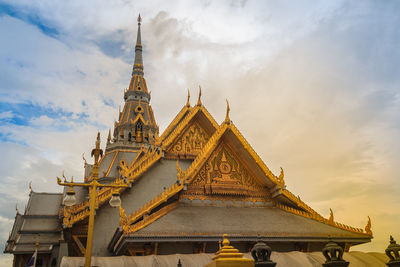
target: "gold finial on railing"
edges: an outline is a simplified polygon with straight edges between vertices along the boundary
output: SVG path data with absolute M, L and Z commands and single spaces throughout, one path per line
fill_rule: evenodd
M 95 148 L 93 149 L 91 153 L 92 157 L 94 156 L 95 160 L 94 164 L 97 165 L 100 157 L 104 154 L 103 153 L 102 149 L 100 149 L 100 132 L 98 132 L 95 144 Z

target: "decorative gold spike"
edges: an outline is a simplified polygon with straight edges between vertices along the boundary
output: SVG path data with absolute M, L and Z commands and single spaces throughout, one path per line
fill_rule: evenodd
M 177 172 L 178 178 L 181 179 L 182 177 L 183 171 L 180 166 L 179 164 L 179 160 L 176 161 Z
M 332 209 L 330 207 L 330 213 L 329 222 L 332 223 L 334 222 L 334 217 Z
M 91 155 L 92 156 L 94 156 L 95 160 L 94 164 L 98 164 L 98 161 L 101 156 L 103 156 L 103 152 L 100 148 L 100 132 L 98 132 L 97 137 L 95 144 L 95 148 L 92 150 Z
M 70 183 L 73 183 L 73 177 L 72 175 Z
M 227 124 L 230 124 L 231 120 L 230 121 L 229 115 L 230 109 L 228 100 L 226 99 L 227 106 L 226 113 L 225 121 L 223 121 Z
M 64 183 L 68 182 L 67 181 L 67 180 L 64 174 L 64 170 L 63 169 L 62 176 L 64 179 Z
M 32 182 L 30 180 L 29 185 L 30 193 L 34 192 L 33 191 L 32 186 L 31 187 Z
M 188 93 L 186 106 L 189 107 L 190 107 L 190 92 L 188 88 Z
M 82 154 L 82 159 L 84 160 L 84 164 L 86 167 L 87 162 L 84 155 L 85 153 Z
M 279 177 L 278 176 L 278 181 L 281 187 L 283 187 L 285 185 L 284 176 L 284 171 L 282 167 L 280 167 L 281 171 Z
M 140 13 L 139 14 L 137 21 L 139 25 L 141 24 L 142 20 Z
M 18 204 L 17 203 L 15 207 L 16 211 L 16 214 L 19 214 Z
M 109 128 L 109 131 L 107 139 L 107 143 L 110 143 L 111 141 L 111 131 Z
M 201 99 L 202 91 L 201 86 L 199 86 L 199 93 L 197 105 L 200 105 L 198 106 L 202 105 Z
M 368 217 L 368 221 L 366 226 L 365 227 L 365 232 L 370 235 L 372 235 L 371 226 L 371 220 L 369 216 Z
M 100 147 L 100 132 L 98 132 L 96 142 L 96 148 L 99 149 Z

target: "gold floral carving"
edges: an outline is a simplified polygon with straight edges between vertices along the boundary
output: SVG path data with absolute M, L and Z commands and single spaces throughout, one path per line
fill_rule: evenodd
M 198 123 L 193 123 L 183 134 L 171 147 L 170 152 L 181 154 L 198 154 L 202 149 L 209 139 L 209 135 L 202 128 Z
M 254 197 L 259 196 L 266 196 L 266 192 L 261 185 L 256 182 L 256 180 L 244 164 L 242 163 L 228 146 L 221 144 L 200 169 L 198 173 L 194 178 L 192 182 L 188 187 L 188 193 L 212 195 L 212 194 L 229 195 L 252 196 Z

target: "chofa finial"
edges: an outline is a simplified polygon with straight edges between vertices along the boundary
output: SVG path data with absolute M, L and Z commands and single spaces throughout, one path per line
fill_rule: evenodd
M 32 181 L 30 181 L 29 184 L 30 193 L 34 192 L 33 191 L 31 184 L 32 184 Z
M 372 235 L 371 224 L 371 220 L 369 216 L 368 217 L 367 225 L 365 227 L 365 232 L 370 235 Z
M 19 214 L 18 204 L 17 203 L 15 207 L 16 211 L 16 214 Z
M 201 99 L 202 91 L 200 84 L 199 87 L 199 93 L 197 105 L 202 105 Z
M 186 105 L 188 107 L 190 107 L 190 92 L 188 88 L 187 102 Z
M 229 116 L 230 108 L 228 100 L 226 98 L 227 107 L 226 112 L 225 123 L 230 124 L 231 121 Z
M 111 141 L 111 129 L 109 129 L 107 140 L 107 143 L 110 143 Z
M 329 222 L 332 223 L 334 222 L 334 217 L 332 209 L 330 207 L 330 213 Z
M 86 166 L 87 162 L 85 157 L 84 154 L 86 153 L 83 153 L 82 156 L 82 158 L 84 162 L 84 166 Z

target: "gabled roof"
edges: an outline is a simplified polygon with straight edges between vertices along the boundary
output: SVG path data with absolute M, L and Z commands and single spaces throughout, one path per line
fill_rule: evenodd
M 190 105 L 185 105 L 176 116 L 168 126 L 165 130 L 160 137 L 160 142 L 164 141 L 172 132 L 181 121 L 182 121 L 192 108 Z
M 273 199 L 271 203 L 274 207 L 274 212 L 278 214 L 283 214 L 290 213 L 307 219 L 312 225 L 316 222 L 330 225 L 324 228 L 343 233 L 347 233 L 348 236 L 355 235 L 370 239 L 373 233 L 366 229 L 366 234 L 362 230 L 347 226 L 324 218 L 295 196 L 285 188 L 283 177 L 283 170 L 279 177 L 273 174 L 248 143 L 231 121 L 228 118 L 218 129 L 209 140 L 200 153 L 186 171 L 182 171 L 177 162 L 178 175 L 178 179 L 177 183 L 167 189 L 161 194 L 127 217 L 121 207 L 120 212 L 120 223 L 125 235 L 130 235 L 150 226 L 153 223 L 177 208 L 182 200 L 176 201 L 177 195 L 190 185 L 210 156 L 221 142 L 229 143 L 256 174 L 259 181 L 265 188 L 269 190 Z M 329 231 L 325 231 L 325 235 L 329 235 Z
M 35 249 L 35 243 L 39 242 L 38 250 L 42 252 L 48 252 L 52 250 L 52 245 L 59 243 L 61 229 L 58 216 L 59 214 L 59 206 L 61 205 L 62 197 L 62 193 L 40 193 L 31 191 L 28 204 L 25 210 L 24 214 L 17 213 L 14 223 L 13 228 L 6 246 L 5 252 L 14 254 L 23 253 L 32 253 Z
M 167 128 L 160 138 L 160 143 L 163 148 L 167 150 L 172 143 L 180 136 L 181 136 L 187 127 L 191 124 L 193 120 L 197 118 L 199 122 L 208 133 L 211 136 L 219 127 L 218 123 L 215 120 L 203 105 L 201 103 L 193 107 L 185 106 L 179 113 L 173 121 Z

